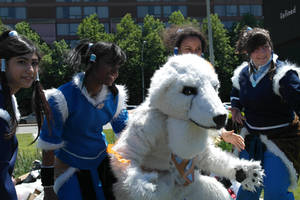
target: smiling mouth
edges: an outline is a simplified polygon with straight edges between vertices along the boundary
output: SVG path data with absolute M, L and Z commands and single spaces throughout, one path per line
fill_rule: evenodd
M 207 129 L 219 129 L 223 127 L 213 126 L 208 127 L 210 126 L 205 126 L 198 123 L 191 119 L 188 119 L 196 125 L 202 128 Z

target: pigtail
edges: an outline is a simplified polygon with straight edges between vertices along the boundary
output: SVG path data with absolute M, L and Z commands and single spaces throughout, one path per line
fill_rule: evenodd
M 51 135 L 51 125 L 52 117 L 51 110 L 44 93 L 43 90 L 43 88 L 38 78 L 37 79 L 34 83 L 33 95 L 32 100 L 32 107 L 36 115 L 37 122 L 38 126 L 38 134 L 37 136 L 31 144 L 33 144 L 38 138 L 39 137 L 41 128 L 43 124 L 43 119 L 45 115 L 47 122 L 47 123 L 49 127 L 49 131 Z
M 15 135 L 18 124 L 16 117 L 15 111 L 13 106 L 12 101 L 11 91 L 7 83 L 7 81 L 5 71 L 1 71 L 1 83 L 4 99 L 4 106 L 10 116 L 10 121 L 9 125 L 10 129 L 10 132 L 4 135 L 5 140 L 6 139 L 9 139 L 13 137 Z

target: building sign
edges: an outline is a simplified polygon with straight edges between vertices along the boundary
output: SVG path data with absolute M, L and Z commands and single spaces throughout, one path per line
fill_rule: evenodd
M 281 12 L 280 15 L 280 19 L 284 19 L 294 14 L 296 14 L 296 5 L 294 5 L 293 9 L 289 10 L 284 10 L 284 12 Z

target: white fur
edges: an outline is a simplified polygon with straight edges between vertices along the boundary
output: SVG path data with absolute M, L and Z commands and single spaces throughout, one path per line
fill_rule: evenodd
M 16 98 L 13 94 L 12 97 L 12 103 L 13 107 L 16 117 L 17 121 L 19 121 L 21 115 L 20 114 L 19 109 L 18 111 L 18 106 Z
M 276 73 L 273 78 L 273 89 L 274 93 L 280 96 L 281 96 L 280 92 L 279 91 L 280 87 L 279 83 L 280 81 L 285 75 L 288 71 L 292 70 L 297 72 L 299 78 L 300 76 L 300 68 L 298 67 L 294 64 L 288 63 L 290 62 L 286 62 L 285 61 L 284 66 L 280 67 L 276 72 Z
M 78 170 L 77 168 L 69 167 L 66 171 L 57 178 L 56 178 L 53 188 L 54 192 L 57 194 L 62 185 Z
M 45 95 L 47 100 L 49 100 L 50 97 L 53 97 L 55 100 L 58 106 L 57 110 L 58 109 L 62 116 L 63 122 L 65 122 L 68 117 L 69 114 L 68 109 L 67 103 L 65 98 L 63 94 L 60 90 L 53 88 L 52 89 L 44 90 Z
M 131 163 L 122 163 L 112 154 L 112 168 L 119 181 L 113 186 L 117 200 L 152 200 L 185 199 L 194 200 L 198 199 L 209 200 L 230 200 L 229 195 L 225 188 L 214 178 L 200 175 L 198 170 L 195 171 L 195 181 L 187 186 L 175 184 L 175 174 L 171 164 L 171 153 L 185 159 L 195 159 L 196 165 L 199 170 L 203 169 L 235 180 L 236 170 L 243 169 L 247 177 L 242 183 L 248 190 L 253 191 L 255 186 L 259 186 L 263 175 L 259 162 L 241 160 L 215 147 L 210 140 L 211 136 L 219 135 L 213 117 L 220 115 L 226 115 L 227 112 L 217 94 L 218 82 L 217 76 L 209 63 L 197 55 L 182 55 L 169 58 L 168 62 L 161 68 L 157 70 L 152 78 L 148 96 L 144 103 L 140 105 L 130 117 L 128 125 L 112 149 Z M 198 94 L 184 95 L 182 91 L 186 86 L 194 88 Z M 253 178 L 256 183 L 251 183 Z M 258 176 L 254 177 L 255 172 Z
M 64 146 L 64 142 L 63 142 L 56 144 L 47 142 L 43 140 L 39 137 L 37 141 L 37 148 L 45 150 L 53 150 L 61 148 Z
M 87 92 L 86 87 L 82 87 L 84 75 L 84 72 L 81 72 L 74 76 L 73 79 L 74 84 L 79 88 L 81 92 L 92 105 L 97 106 L 97 105 L 105 100 L 109 92 L 108 87 L 109 86 L 103 85 L 102 89 L 99 94 L 95 97 L 91 97 L 89 93 Z M 117 110 L 113 118 L 117 117 L 120 113 L 122 109 L 125 109 L 127 104 L 126 103 L 128 98 L 127 95 L 127 91 L 125 86 L 121 85 L 116 85 L 117 89 L 118 87 L 119 94 L 119 98 L 118 103 Z
M 240 74 L 243 69 L 247 66 L 248 66 L 248 62 L 244 62 L 234 70 L 233 77 L 231 79 L 233 84 L 233 88 L 234 87 L 239 90 L 240 90 L 239 79 Z

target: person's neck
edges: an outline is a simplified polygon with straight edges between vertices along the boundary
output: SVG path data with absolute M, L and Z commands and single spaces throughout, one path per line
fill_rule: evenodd
M 10 91 L 11 95 L 13 95 L 17 93 L 20 89 L 19 87 L 15 87 L 14 85 L 8 84 L 9 89 L 10 87 Z
M 87 90 L 87 91 L 91 97 L 94 97 L 98 95 L 102 89 L 103 85 L 96 82 L 95 79 L 92 78 L 94 77 L 88 76 L 86 78 L 85 86 Z

